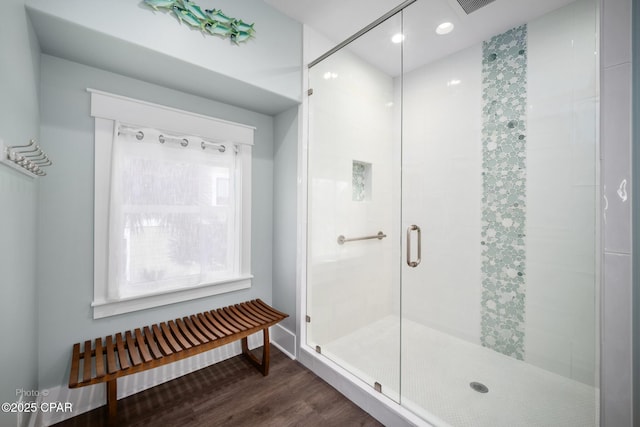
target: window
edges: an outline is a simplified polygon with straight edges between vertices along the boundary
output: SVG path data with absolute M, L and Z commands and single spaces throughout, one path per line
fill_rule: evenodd
M 254 128 L 92 90 L 92 115 L 96 119 L 95 158 L 95 241 L 94 318 L 102 317 L 251 287 L 250 260 L 250 187 L 251 149 Z

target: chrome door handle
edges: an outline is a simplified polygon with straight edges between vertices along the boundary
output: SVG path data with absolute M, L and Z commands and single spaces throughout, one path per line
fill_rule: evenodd
M 420 264 L 421 260 L 421 231 L 420 227 L 414 224 L 407 228 L 407 234 L 407 264 L 411 267 L 415 268 Z M 417 231 L 417 235 L 418 239 L 417 244 L 417 258 L 415 261 L 411 261 L 411 237 L 412 231 Z

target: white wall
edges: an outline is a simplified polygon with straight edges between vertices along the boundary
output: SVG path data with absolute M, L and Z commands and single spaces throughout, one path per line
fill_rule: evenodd
M 54 164 L 45 180 L 41 180 L 38 201 L 38 222 L 39 234 L 37 279 L 39 286 L 38 298 L 39 326 L 39 385 L 42 389 L 67 385 L 71 350 L 74 343 L 254 298 L 271 302 L 273 229 L 273 118 L 206 99 L 197 97 L 64 60 L 44 55 L 41 60 L 41 133 Z M 94 124 L 89 111 L 89 95 L 86 91 L 87 86 L 93 88 L 254 126 L 256 130 L 252 167 L 252 262 L 253 284 L 251 289 L 97 320 L 92 319 L 93 281 L 93 184 Z
M 275 308 L 289 314 L 291 316 L 280 323 L 295 335 L 296 332 L 297 311 L 296 286 L 297 228 L 297 188 L 298 172 L 297 168 L 299 124 L 297 107 L 277 115 L 274 119 L 274 145 L 273 164 L 274 172 L 273 255 L 273 303 Z
M 16 402 L 20 399 L 15 389 L 38 390 L 37 340 L 36 279 L 35 275 L 37 226 L 36 222 L 38 182 L 0 164 L 0 277 L 2 293 L 0 300 L 0 322 L 3 326 L 0 336 L 4 348 L 0 352 L 0 402 Z M 26 145 L 30 139 L 39 137 L 38 85 L 39 77 L 39 48 L 31 25 L 25 13 L 23 0 L 11 0 L 3 2 L 0 18 L 0 39 L 5 40 L 0 45 L 0 138 L 8 145 Z M 0 413 L 0 426 L 16 426 L 17 414 L 4 412 Z M 49 142 L 44 142 L 42 147 L 47 148 Z
M 68 0 L 52 2 L 47 0 L 29 0 L 27 3 L 38 23 L 38 34 L 43 36 L 43 52 L 145 80 L 175 88 L 190 87 L 192 93 L 198 89 L 188 85 L 188 81 L 198 81 L 200 93 L 205 93 L 214 100 L 213 93 L 225 94 L 225 101 L 232 104 L 224 87 L 209 87 L 208 80 L 221 84 L 216 75 L 227 76 L 226 84 L 233 87 L 245 103 L 247 86 L 274 93 L 293 100 L 300 100 L 301 25 L 259 0 L 234 1 L 230 0 L 201 0 L 196 3 L 203 9 L 221 9 L 228 15 L 256 25 L 256 38 L 238 47 L 229 41 L 205 35 L 178 22 L 173 13 L 154 12 L 140 1 L 118 0 L 105 1 L 93 0 Z M 163 57 L 149 56 L 148 52 L 159 52 Z M 202 70 L 216 72 L 203 75 Z M 185 69 L 183 64 L 190 64 L 191 68 Z M 123 58 L 123 52 L 131 56 Z M 237 85 L 238 80 L 245 85 Z M 132 51 L 129 47 L 139 48 Z

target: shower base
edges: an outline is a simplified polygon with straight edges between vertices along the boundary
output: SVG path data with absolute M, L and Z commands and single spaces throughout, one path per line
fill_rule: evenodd
M 322 354 L 340 365 L 370 385 L 380 384 L 384 394 L 436 426 L 504 427 L 525 426 L 573 426 L 580 427 L 597 426 L 599 391 L 595 388 L 424 326 L 410 320 L 404 320 L 402 326 L 405 339 L 402 359 L 403 375 L 400 379 L 399 330 L 399 318 L 389 316 L 322 346 Z M 473 381 L 488 387 L 488 392 L 480 393 L 469 386 Z M 402 381 L 402 397 L 398 392 Z

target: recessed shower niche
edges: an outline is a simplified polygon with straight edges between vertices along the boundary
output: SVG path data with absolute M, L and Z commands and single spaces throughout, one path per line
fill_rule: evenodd
M 370 201 L 372 192 L 372 167 L 371 163 L 353 160 L 352 165 L 352 200 L 360 202 L 363 201 Z

